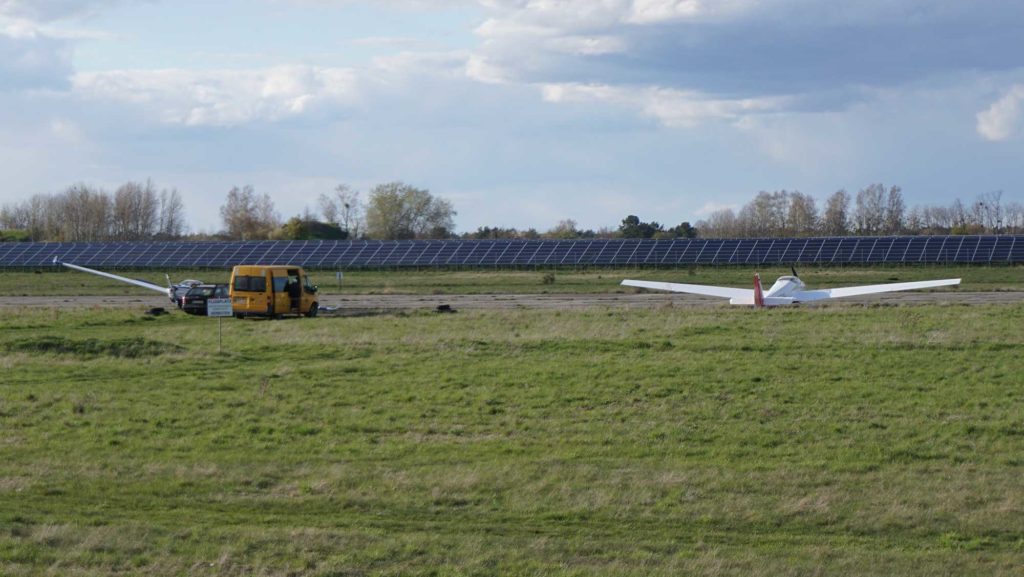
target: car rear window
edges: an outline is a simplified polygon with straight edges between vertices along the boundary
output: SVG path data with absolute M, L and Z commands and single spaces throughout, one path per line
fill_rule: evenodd
M 266 280 L 264 277 L 252 276 L 235 276 L 233 287 L 235 291 L 264 292 L 266 291 Z

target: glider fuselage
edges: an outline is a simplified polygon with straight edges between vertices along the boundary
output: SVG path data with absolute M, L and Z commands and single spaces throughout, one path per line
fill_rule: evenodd
M 737 297 L 730 298 L 730 304 L 739 305 L 774 306 L 793 304 L 795 301 L 794 295 L 806 288 L 804 283 L 798 277 L 786 275 L 778 278 L 776 282 L 768 289 L 764 291 L 761 298 L 762 302 L 758 304 L 756 290 L 753 298 Z M 760 281 L 759 277 L 755 277 L 755 288 L 759 285 Z

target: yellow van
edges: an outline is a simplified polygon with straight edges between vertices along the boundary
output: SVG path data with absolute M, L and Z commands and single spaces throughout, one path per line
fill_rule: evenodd
M 287 315 L 315 317 L 319 309 L 317 291 L 317 287 L 311 284 L 310 280 L 302 268 L 293 266 L 245 265 L 233 267 L 230 286 L 230 294 L 234 315 L 238 318 L 249 316 L 262 316 L 274 318 Z

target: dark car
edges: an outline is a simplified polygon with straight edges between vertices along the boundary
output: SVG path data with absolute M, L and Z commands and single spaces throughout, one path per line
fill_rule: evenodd
M 229 288 L 227 284 L 200 284 L 190 289 L 182 298 L 181 307 L 183 311 L 189 314 L 206 316 L 207 312 L 207 299 L 212 298 L 229 298 Z

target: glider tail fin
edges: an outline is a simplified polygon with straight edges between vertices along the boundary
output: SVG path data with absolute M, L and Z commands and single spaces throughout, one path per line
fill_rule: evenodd
M 754 305 L 759 308 L 765 306 L 763 292 L 760 277 L 758 273 L 755 273 L 754 278 Z

